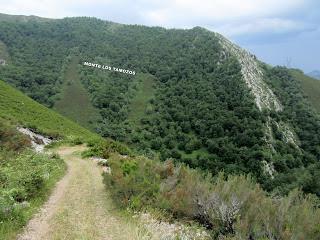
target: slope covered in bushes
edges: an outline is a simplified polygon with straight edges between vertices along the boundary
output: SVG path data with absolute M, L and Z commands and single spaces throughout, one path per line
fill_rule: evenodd
M 269 239 L 318 239 L 320 235 L 319 227 L 320 221 L 319 199 L 311 195 L 304 196 L 299 190 L 293 190 L 285 197 L 271 196 L 260 187 L 251 177 L 242 175 L 225 177 L 221 172 L 218 176 L 204 175 L 196 170 L 191 169 L 182 164 L 174 165 L 171 160 L 162 163 L 142 157 L 129 157 L 113 153 L 107 161 L 112 170 L 112 174 L 104 173 L 104 181 L 113 198 L 121 207 L 139 210 L 154 208 L 162 211 L 176 218 L 195 220 L 210 229 L 213 239 L 250 239 L 254 240 Z
M 16 130 L 14 125 L 12 125 L 0 117 L 0 239 L 14 239 L 17 233 L 26 223 L 47 198 L 50 191 L 56 182 L 65 172 L 65 164 L 57 155 L 35 154 L 29 147 L 31 146 L 30 141 L 27 137 Z

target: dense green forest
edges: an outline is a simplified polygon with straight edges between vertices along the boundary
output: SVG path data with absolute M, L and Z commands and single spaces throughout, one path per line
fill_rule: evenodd
M 214 174 L 223 171 L 227 174 L 251 173 L 256 180 L 260 182 L 265 189 L 284 193 L 296 187 L 302 187 L 305 191 L 320 195 L 320 186 L 316 180 L 320 173 L 320 119 L 309 104 L 297 80 L 291 76 L 287 68 L 271 68 L 261 64 L 264 73 L 265 81 L 282 103 L 284 110 L 280 112 L 269 110 L 260 111 L 256 105 L 254 97 L 244 81 L 241 72 L 241 67 L 237 58 L 226 53 L 215 34 L 199 27 L 188 30 L 166 30 L 165 28 L 123 25 L 85 17 L 58 20 L 42 21 L 33 18 L 26 21 L 18 21 L 2 20 L 0 26 L 0 39 L 6 47 L 10 60 L 6 66 L 0 66 L 0 78 L 21 90 L 39 102 L 52 107 L 59 99 L 66 83 L 64 76 L 70 63 L 70 57 L 75 56 L 79 59 L 78 72 L 81 83 L 87 92 L 93 107 L 99 111 L 99 118 L 90 125 L 98 134 L 126 143 L 141 153 L 164 160 L 172 158 L 178 161 Z M 135 76 L 83 66 L 86 61 L 133 70 L 137 73 Z M 283 129 L 292 129 L 296 142 L 287 141 L 283 133 Z M 271 164 L 275 171 L 273 177 L 265 171 L 265 163 Z M 270 126 L 270 142 L 266 141 L 266 126 Z

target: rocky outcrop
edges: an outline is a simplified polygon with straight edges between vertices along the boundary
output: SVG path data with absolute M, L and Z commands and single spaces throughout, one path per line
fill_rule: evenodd
M 264 80 L 263 72 L 256 57 L 233 43 L 216 32 L 215 35 L 223 49 L 221 56 L 222 61 L 229 56 L 235 57 L 238 61 L 241 67 L 241 71 L 243 79 L 254 96 L 256 105 L 259 109 L 261 111 L 265 109 L 267 110 L 279 112 L 283 110 L 283 106 L 277 97 Z M 282 141 L 288 144 L 292 144 L 299 149 L 299 140 L 290 125 L 284 122 L 278 122 L 270 117 L 269 116 L 265 126 L 265 141 L 272 154 L 276 152 L 274 146 L 275 140 L 273 136 L 273 131 L 270 124 L 275 124 L 277 127 L 277 131 L 281 132 L 282 136 Z M 272 162 L 263 161 L 262 166 L 266 174 L 273 178 L 274 178 L 275 171 Z
M 222 53 L 222 58 L 225 58 L 226 55 L 233 56 L 237 58 L 240 64 L 241 68 L 241 72 L 244 80 L 254 96 L 257 107 L 261 110 L 266 109 L 270 110 L 281 111 L 283 107 L 278 99 L 273 92 L 263 80 L 263 73 L 260 68 L 258 62 L 254 56 L 245 50 L 239 47 L 228 40 L 221 35 L 217 33 L 215 34 L 224 50 Z
M 293 144 L 295 147 L 299 148 L 298 145 L 300 144 L 298 139 L 294 132 L 288 124 L 284 122 L 275 122 L 276 125 L 278 129 L 278 131 L 282 133 L 282 141 L 283 141 L 288 144 L 289 143 Z
M 31 130 L 27 128 L 18 127 L 17 130 L 22 133 L 26 135 L 30 138 L 33 149 L 37 152 L 42 152 L 44 151 L 44 147 L 52 142 L 52 140 L 47 137 L 44 136 L 36 133 Z

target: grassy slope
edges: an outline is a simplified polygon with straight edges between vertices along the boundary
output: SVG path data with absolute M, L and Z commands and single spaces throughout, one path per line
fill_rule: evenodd
M 3 59 L 7 61 L 9 60 L 9 55 L 7 51 L 6 45 L 1 41 L 0 42 L 0 59 Z
M 74 136 L 83 137 L 87 138 L 96 136 L 96 135 L 82 127 L 51 110 L 36 102 L 22 93 L 5 83 L 0 80 L 0 117 L 7 119 L 16 124 L 20 124 L 26 126 L 36 129 L 41 132 L 50 135 L 70 136 Z
M 85 127 L 90 128 L 90 122 L 95 122 L 99 115 L 98 110 L 94 108 L 90 102 L 89 96 L 87 92 L 81 84 L 78 72 L 77 65 L 79 61 L 78 57 L 73 57 L 66 71 L 64 78 L 64 83 L 63 92 L 60 100 L 57 101 L 54 107 L 58 112 Z
M 297 70 L 290 70 L 291 73 L 293 77 L 300 81 L 304 92 L 307 96 L 310 102 L 315 109 L 320 113 L 320 81 L 318 80 L 316 80 L 308 76 Z
M 154 77 L 148 74 L 139 74 L 138 79 L 139 82 L 138 89 L 135 96 L 132 100 L 129 108 L 130 110 L 128 118 L 130 121 L 136 124 L 139 124 L 140 119 L 142 118 L 145 113 L 147 105 L 149 101 L 153 96 L 155 91 L 154 86 Z

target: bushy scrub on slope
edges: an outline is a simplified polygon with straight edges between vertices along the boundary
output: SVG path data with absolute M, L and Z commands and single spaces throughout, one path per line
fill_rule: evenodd
M 0 152 L 0 236 L 6 232 L 6 227 L 11 226 L 17 228 L 26 223 L 26 222 L 30 216 L 30 210 L 40 203 L 47 195 L 50 188 L 63 173 L 65 169 L 64 161 L 54 154 L 50 156 L 42 154 L 35 154 L 30 151 L 26 151 L 16 156 L 9 156 L 4 152 Z
M 317 207 L 319 203 L 317 199 L 311 195 L 304 196 L 298 189 L 290 192 L 288 196 L 282 197 L 270 196 L 248 176 L 232 176 L 226 177 L 222 174 L 214 178 L 200 174 L 197 170 L 192 170 L 183 165 L 176 166 L 170 161 L 162 163 L 142 157 L 124 157 L 113 153 L 108 160 L 111 169 L 111 174 L 104 174 L 104 181 L 114 200 L 124 207 L 128 207 L 139 210 L 148 207 L 164 210 L 175 217 L 198 221 L 211 230 L 213 238 L 227 239 L 320 239 L 320 211 Z
M 10 151 L 20 152 L 22 150 L 26 147 L 31 146 L 31 142 L 30 141 L 27 137 L 22 134 L 18 132 L 11 126 L 6 122 L 0 118 L 0 148 L 1 150 Z
M 41 203 L 43 203 L 55 182 L 61 177 L 65 170 L 65 163 L 56 155 L 36 154 L 28 148 L 30 141 L 24 136 L 18 133 L 13 127 L 6 123 L 0 121 L 0 239 L 5 239 L 12 238 L 17 230 L 24 225 Z
M 105 158 L 109 158 L 110 154 L 115 153 L 119 153 L 125 155 L 131 155 L 132 153 L 130 149 L 125 145 L 118 142 L 110 139 L 93 138 L 89 140 L 88 139 L 87 144 L 90 148 L 82 153 L 83 158 L 84 157 L 88 157 L 97 156 Z

